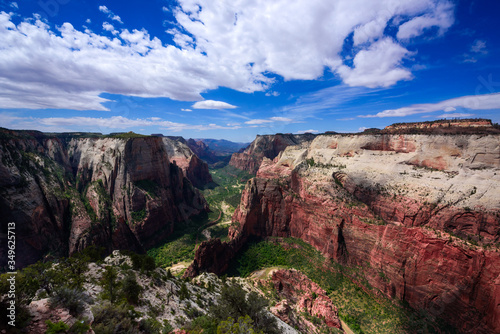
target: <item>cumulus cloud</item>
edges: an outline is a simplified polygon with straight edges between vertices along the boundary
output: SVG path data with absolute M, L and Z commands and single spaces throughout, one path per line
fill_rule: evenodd
M 16 2 L 11 2 L 10 6 L 13 8 L 18 9 L 19 9 L 18 3 Z
M 191 109 L 183 108 L 182 107 L 181 111 L 188 112 L 192 112 L 192 110 Z
M 454 22 L 454 7 L 452 3 L 444 1 L 442 2 L 430 3 L 429 5 L 433 6 L 433 9 L 429 11 L 429 12 L 411 19 L 400 26 L 397 35 L 397 39 L 409 39 L 423 34 L 425 30 L 435 27 L 438 28 L 438 34 L 443 34 Z
M 493 93 L 490 94 L 466 96 L 450 99 L 436 103 L 416 104 L 406 107 L 382 111 L 374 115 L 368 115 L 358 116 L 363 118 L 378 117 L 402 117 L 416 114 L 429 113 L 439 111 L 443 111 L 447 112 L 454 111 L 458 108 L 461 108 L 473 110 L 483 110 L 500 109 L 500 93 Z M 457 114 L 444 114 L 448 117 L 462 117 L 460 116 L 453 116 Z
M 448 0 L 407 0 L 403 1 L 383 0 L 294 1 L 284 0 L 256 0 L 252 2 L 241 0 L 179 0 L 177 7 L 171 9 L 175 20 L 168 31 L 176 45 L 166 45 L 145 30 L 114 29 L 112 38 L 107 37 L 106 26 L 102 35 L 88 30 L 80 31 L 67 22 L 55 28 L 37 19 L 26 19 L 16 25 L 10 14 L 0 12 L 0 37 L 2 44 L 0 51 L 0 96 L 4 108 L 19 108 L 19 95 L 26 96 L 24 108 L 60 108 L 105 110 L 101 92 L 146 97 L 164 97 L 185 101 L 201 101 L 201 93 L 220 87 L 226 87 L 242 92 L 268 91 L 274 80 L 274 75 L 282 76 L 286 80 L 311 80 L 322 76 L 326 68 L 337 73 L 350 86 L 384 87 L 412 78 L 411 71 L 403 66 L 402 60 L 411 53 L 398 42 L 384 35 L 387 24 L 396 25 L 401 21 L 400 36 L 414 38 L 425 32 L 428 27 L 435 27 L 440 35 L 453 23 L 453 7 Z M 341 55 L 345 41 L 354 34 L 353 65 Z M 104 5 L 98 8 L 111 20 L 121 22 L 120 18 Z M 424 23 L 412 20 L 417 18 L 433 18 Z M 408 21 L 397 20 L 403 17 Z
M 206 100 L 202 100 L 204 101 L 199 101 L 195 103 L 191 106 L 195 109 L 233 109 L 238 107 L 222 101 Z
M 393 85 L 397 82 L 403 80 L 409 80 L 413 77 L 410 71 L 401 67 L 401 63 L 404 57 L 408 55 L 409 51 L 394 41 L 390 38 L 386 38 L 371 45 L 369 49 L 360 51 L 353 60 L 354 68 L 343 65 L 339 67 L 338 71 L 344 82 L 351 86 L 363 86 L 373 88 L 382 86 L 387 87 Z

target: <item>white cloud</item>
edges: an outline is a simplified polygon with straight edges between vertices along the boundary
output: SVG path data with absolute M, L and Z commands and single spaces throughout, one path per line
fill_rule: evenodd
M 393 85 L 397 82 L 403 80 L 409 80 L 413 77 L 409 69 L 405 69 L 400 66 L 404 57 L 408 55 L 409 51 L 394 41 L 390 38 L 386 38 L 372 44 L 369 49 L 360 51 L 353 60 L 354 68 L 343 65 L 339 67 L 338 72 L 345 83 L 351 86 L 363 86 L 372 88 L 379 87 L 387 87 Z
M 56 29 L 38 19 L 27 19 L 16 25 L 10 14 L 0 11 L 0 38 L 2 45 L 0 52 L 0 97 L 3 108 L 57 108 L 106 110 L 99 95 L 103 92 L 144 97 L 166 97 L 177 100 L 196 101 L 202 100 L 201 93 L 220 87 L 226 87 L 242 92 L 267 91 L 274 81 L 274 73 L 287 80 L 311 80 L 322 76 L 326 67 L 339 74 L 346 84 L 373 87 L 386 87 L 412 78 L 410 70 L 403 67 L 402 60 L 410 54 L 407 49 L 383 34 L 388 22 L 397 25 L 397 18 L 403 17 L 408 20 L 404 25 L 419 17 L 435 17 L 433 25 L 442 33 L 452 21 L 445 19 L 450 12 L 443 9 L 450 7 L 448 0 L 379 0 L 298 1 L 280 0 L 273 1 L 257 0 L 250 2 L 242 0 L 178 0 L 178 7 L 171 10 L 176 20 L 168 31 L 177 45 L 166 45 L 146 31 L 121 29 L 111 38 L 88 30 L 80 31 L 67 22 Z M 354 49 L 354 68 L 349 67 L 341 54 L 345 41 L 353 34 L 358 47 Z M 110 19 L 122 22 L 108 7 L 102 5 L 98 8 Z M 412 37 L 424 32 L 425 28 L 413 28 Z M 375 66 L 376 60 L 380 62 L 381 66 Z M 18 100 L 22 95 L 25 103 Z
M 435 117 L 438 118 L 453 118 L 470 117 L 475 116 L 474 114 L 468 113 L 451 113 L 447 114 L 443 114 Z
M 195 103 L 191 106 L 195 109 L 233 109 L 238 107 L 222 101 L 206 100 L 202 100 L 204 101 L 199 101 Z
M 358 132 L 362 132 L 368 129 L 367 127 L 360 127 L 359 129 L 358 127 Z
M 192 112 L 192 110 L 191 109 L 183 108 L 182 107 L 181 111 L 188 112 Z
M 11 2 L 10 6 L 13 8 L 18 9 L 19 9 L 18 3 L 16 2 Z
M 293 119 L 284 117 L 271 117 L 270 119 L 271 121 L 282 122 L 289 122 L 293 121 Z
M 266 92 L 265 96 L 272 96 L 276 97 L 280 95 L 280 93 L 276 91 L 272 91 L 270 92 Z
M 170 12 L 170 9 L 168 7 L 164 6 L 163 5 L 162 10 L 165 12 Z
M 253 120 L 246 121 L 245 124 L 254 125 L 259 125 L 268 123 L 272 123 L 272 121 L 268 119 L 251 119 Z
M 254 125 L 259 125 L 276 122 L 292 122 L 293 120 L 294 119 L 283 117 L 272 117 L 268 119 L 253 119 L 245 122 L 245 124 Z
M 425 30 L 436 26 L 440 35 L 444 33 L 454 22 L 454 7 L 452 3 L 447 1 L 440 1 L 429 4 L 434 7 L 429 12 L 411 19 L 400 26 L 397 35 L 397 39 L 409 39 L 423 34 Z
M 315 133 L 320 133 L 318 132 L 320 131 L 311 129 L 309 130 L 303 130 L 295 132 L 295 134 L 301 134 L 310 133 L 314 134 Z
M 32 117 L 19 117 L 4 113 L 0 113 L 0 119 L 2 126 L 6 126 L 12 129 L 31 129 L 45 131 L 76 131 L 84 129 L 92 129 L 92 131 L 99 129 L 103 132 L 109 131 L 124 130 L 137 127 L 148 127 L 152 126 L 167 130 L 176 132 L 186 130 L 199 130 L 230 129 L 239 129 L 240 127 L 236 125 L 227 126 L 223 126 L 215 124 L 199 125 L 171 122 L 157 117 L 132 119 L 121 116 L 115 116 L 107 118 L 83 117 L 67 117 L 69 118 L 59 117 L 40 118 Z
M 88 18 L 88 20 L 87 18 L 85 22 L 88 24 L 90 24 L 92 22 L 90 18 Z
M 358 116 L 363 118 L 378 117 L 402 117 L 416 114 L 427 113 L 438 111 L 454 111 L 458 108 L 462 108 L 474 110 L 481 110 L 500 109 L 500 93 L 495 93 L 491 94 L 477 95 L 459 97 L 443 101 L 437 103 L 417 104 L 397 109 L 386 110 L 373 115 L 368 115 Z M 446 117 L 454 117 L 458 114 L 446 114 Z
M 487 54 L 488 52 L 487 48 L 486 47 L 486 42 L 481 40 L 476 40 L 471 46 L 470 51 L 474 53 Z
M 98 7 L 99 9 L 99 11 L 104 12 L 102 13 L 108 14 L 112 12 L 106 7 L 108 6 L 104 6 L 102 5 Z
M 104 13 L 107 14 L 110 19 L 118 22 L 123 24 L 122 20 L 121 20 L 120 16 L 116 15 L 110 10 L 106 7 L 108 6 L 99 6 L 99 10 Z
M 114 31 L 114 26 L 111 24 L 107 22 L 104 22 L 102 25 L 104 30 L 109 31 Z

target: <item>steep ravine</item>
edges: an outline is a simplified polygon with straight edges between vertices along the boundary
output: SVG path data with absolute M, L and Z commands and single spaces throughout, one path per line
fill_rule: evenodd
M 250 236 L 276 236 L 301 238 L 330 258 L 350 268 L 364 279 L 371 290 L 406 302 L 415 309 L 422 309 L 434 316 L 447 320 L 464 333 L 500 333 L 500 257 L 499 253 L 500 221 L 500 135 L 319 135 L 308 145 L 288 147 L 272 161 L 264 159 L 255 178 L 248 182 L 239 207 L 233 217 L 234 227 L 230 232 L 231 242 L 223 243 L 212 240 L 200 246 L 187 275 L 193 275 L 206 270 L 220 273 L 224 271 L 233 254 L 239 250 Z
M 84 135 L 47 135 L 37 132 L 21 132 L 2 130 L 0 157 L 0 201 L 2 234 L 6 232 L 7 222 L 16 223 L 17 246 L 16 263 L 20 268 L 34 262 L 46 255 L 68 255 L 92 245 L 103 246 L 108 249 L 128 249 L 143 251 L 171 233 L 175 222 L 182 222 L 207 210 L 207 205 L 202 195 L 195 189 L 179 167 L 171 162 L 167 152 L 169 147 L 159 137 L 112 138 L 100 136 L 89 137 Z M 6 260 L 3 247 L 0 256 L 1 262 Z

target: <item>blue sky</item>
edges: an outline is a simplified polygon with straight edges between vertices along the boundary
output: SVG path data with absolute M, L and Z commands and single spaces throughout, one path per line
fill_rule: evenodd
M 381 128 L 395 122 L 423 121 L 444 118 L 484 117 L 500 123 L 500 22 L 498 1 L 392 0 L 307 0 L 302 1 L 280 0 L 186 0 L 116 1 L 38 0 L 0 1 L 0 126 L 15 129 L 35 129 L 43 131 L 137 132 L 145 134 L 158 133 L 196 138 L 220 138 L 245 142 L 252 141 L 256 134 L 338 131 L 355 132 L 372 127 Z

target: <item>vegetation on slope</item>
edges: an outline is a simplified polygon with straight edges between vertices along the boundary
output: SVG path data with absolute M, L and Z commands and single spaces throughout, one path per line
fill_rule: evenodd
M 378 295 L 363 277 L 362 272 L 357 273 L 355 269 L 345 267 L 324 258 L 322 254 L 300 239 L 288 238 L 270 238 L 266 241 L 254 241 L 248 244 L 233 262 L 228 272 L 229 275 L 246 277 L 254 271 L 272 266 L 281 266 L 300 270 L 325 290 L 334 303 L 339 309 L 339 316 L 355 333 L 454 333 L 453 328 L 442 322 L 436 322 L 427 314 L 413 310 L 397 301 Z M 266 296 L 277 302 L 277 296 L 270 287 L 262 287 L 266 292 Z M 357 277 L 358 283 L 361 283 L 364 289 L 353 282 L 351 277 Z
M 212 238 L 219 238 L 226 241 L 231 217 L 239 203 L 246 181 L 252 177 L 249 173 L 240 170 L 232 166 L 228 165 L 222 168 L 212 168 L 210 171 L 214 182 L 203 190 L 203 194 L 209 205 L 211 212 L 206 216 L 201 216 L 186 223 L 179 223 L 175 225 L 173 234 L 166 240 L 156 247 L 148 250 L 148 254 L 154 258 L 159 266 L 164 267 L 169 267 L 181 262 L 189 262 L 193 260 L 196 247 L 209 236 Z M 206 228 L 207 232 L 203 233 Z
M 115 252 L 103 259 L 101 250 L 91 247 L 83 253 L 70 258 L 61 259 L 57 262 L 40 262 L 20 270 L 16 278 L 16 328 L 8 327 L 2 321 L 0 330 L 7 329 L 12 333 L 32 332 L 59 333 L 87 333 L 90 328 L 96 333 L 171 333 L 174 328 L 182 328 L 191 333 L 239 333 L 236 329 L 246 329 L 241 333 L 279 333 L 275 318 L 267 312 L 268 301 L 256 293 L 247 291 L 235 281 L 222 280 L 213 275 L 203 275 L 194 280 L 183 280 L 173 277 L 170 272 L 156 267 L 151 257 L 130 252 Z M 9 289 L 8 274 L 0 275 L 0 303 L 2 313 L 7 309 L 5 296 Z M 31 320 L 28 306 L 32 302 L 37 305 L 45 305 L 51 310 L 49 315 L 44 313 Z M 70 318 L 64 316 L 62 310 L 68 310 Z

